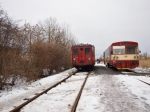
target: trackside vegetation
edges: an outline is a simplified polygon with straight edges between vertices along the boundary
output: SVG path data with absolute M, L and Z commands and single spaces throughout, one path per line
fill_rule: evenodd
M 55 72 L 59 72 L 65 69 L 67 69 L 71 67 L 71 56 L 70 52 L 71 46 L 77 42 L 75 38 L 72 34 L 68 26 L 67 25 L 61 26 L 60 26 L 55 18 L 50 18 L 43 21 L 38 22 L 36 25 L 32 25 L 29 23 L 23 23 L 25 24 L 20 26 L 19 21 L 16 21 L 9 17 L 7 13 L 0 6 L 0 90 L 9 85 L 15 85 L 18 79 L 24 78 L 28 82 L 39 79 L 39 78 L 44 77 L 45 71 L 47 75 L 51 75 L 55 70 Z

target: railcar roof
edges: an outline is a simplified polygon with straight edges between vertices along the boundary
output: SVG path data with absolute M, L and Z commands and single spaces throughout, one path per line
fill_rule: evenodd
M 95 46 L 91 44 L 75 44 L 77 45 L 73 45 L 72 47 L 79 46 Z
M 118 44 L 122 45 L 127 44 L 139 44 L 137 42 L 131 41 L 118 41 L 120 42 L 115 42 L 110 45 Z

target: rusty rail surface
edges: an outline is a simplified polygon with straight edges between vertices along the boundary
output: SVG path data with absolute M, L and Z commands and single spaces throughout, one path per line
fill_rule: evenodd
M 37 98 L 43 94 L 48 92 L 50 90 L 63 82 L 64 82 L 70 77 L 74 74 L 76 73 L 76 72 L 69 75 L 69 76 L 55 84 L 50 87 L 42 92 L 38 94 L 32 98 L 18 106 L 10 111 L 11 112 L 19 112 L 22 107 L 23 107 Z
M 75 112 L 76 110 L 76 108 L 78 104 L 80 98 L 84 87 L 88 77 L 90 73 L 89 71 L 82 85 L 78 94 L 72 107 L 71 112 Z

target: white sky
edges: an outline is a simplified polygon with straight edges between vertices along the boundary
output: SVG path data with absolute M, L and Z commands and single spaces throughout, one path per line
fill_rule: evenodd
M 139 43 L 139 47 L 142 53 L 146 52 L 150 54 L 150 43 L 149 45 L 150 39 L 150 0 L 0 0 L 1 5 L 5 11 L 6 10 L 8 14 L 16 20 L 20 19 L 29 23 L 34 24 L 38 23 L 39 20 L 42 21 L 50 17 L 56 18 L 59 23 L 65 23 L 69 25 L 72 32 L 77 39 L 81 43 L 89 43 L 95 45 L 96 51 L 96 56 L 101 56 L 106 48 L 113 42 L 120 41 L 135 41 Z

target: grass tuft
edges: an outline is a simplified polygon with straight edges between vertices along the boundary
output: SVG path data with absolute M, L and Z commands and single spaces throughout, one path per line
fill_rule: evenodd
M 150 68 L 150 59 L 145 59 L 143 60 L 139 60 L 139 67 L 146 68 Z

